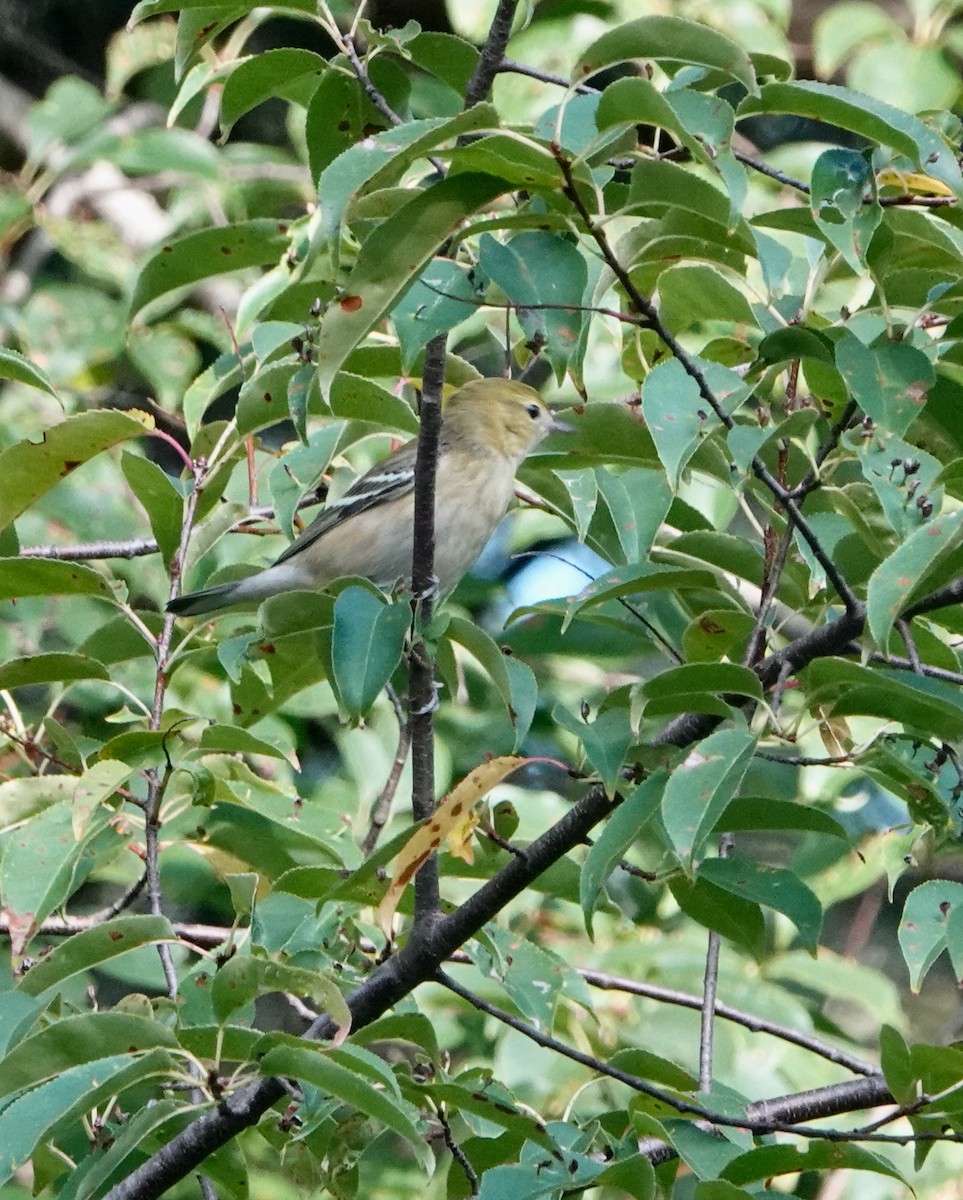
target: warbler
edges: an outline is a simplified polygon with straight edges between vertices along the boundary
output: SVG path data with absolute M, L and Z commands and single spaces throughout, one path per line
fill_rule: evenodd
M 549 432 L 571 430 L 551 413 L 532 387 L 503 379 L 480 379 L 461 387 L 443 405 L 435 491 L 435 569 L 441 595 L 451 590 L 473 564 L 507 509 L 514 492 L 514 477 L 521 462 Z M 417 438 L 403 445 L 357 480 L 342 497 L 330 503 L 270 567 L 251 577 L 179 596 L 167 605 L 169 613 L 196 616 L 244 602 L 258 602 L 287 590 L 321 590 L 336 578 L 349 575 L 366 578 L 387 589 L 402 579 L 410 579 L 413 547 L 414 477 L 417 445 Z

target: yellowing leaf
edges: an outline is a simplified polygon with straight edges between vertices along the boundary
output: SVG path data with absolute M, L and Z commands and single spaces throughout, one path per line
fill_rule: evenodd
M 501 756 L 489 760 L 474 769 L 441 802 L 433 815 L 418 825 L 395 859 L 391 873 L 392 881 L 379 907 L 378 914 L 379 922 L 387 936 L 390 932 L 391 922 L 405 888 L 420 868 L 447 838 L 452 854 L 471 862 L 470 838 L 477 821 L 476 807 L 489 791 L 511 773 L 529 760 L 516 756 Z
M 891 168 L 886 168 L 878 173 L 877 179 L 879 186 L 891 186 L 900 188 L 906 194 L 921 194 L 951 197 L 954 193 L 948 186 L 940 181 L 928 175 L 916 172 L 908 172 L 898 171 Z

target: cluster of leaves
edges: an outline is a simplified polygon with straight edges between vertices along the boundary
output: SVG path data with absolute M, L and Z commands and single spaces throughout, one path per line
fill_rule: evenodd
M 0 1021 L 0 1181 L 31 1159 L 35 1187 L 61 1196 L 136 1195 L 169 1142 L 177 1179 L 198 1164 L 222 1196 L 246 1196 L 259 1165 L 278 1163 L 336 1194 L 406 1194 L 443 1163 L 449 1196 L 553 1196 L 578 1187 L 649 1198 L 659 1189 L 711 1197 L 754 1196 L 769 1177 L 851 1166 L 903 1183 L 877 1126 L 831 1143 L 772 1135 L 846 1108 L 840 1068 L 864 1077 L 850 1107 L 890 1101 L 931 1180 L 947 1169 L 934 1144 L 962 1135 L 963 1054 L 913 1035 L 890 980 L 833 954 L 823 919 L 828 906 L 914 871 L 897 938 L 914 991 L 943 954 L 963 974 L 963 886 L 947 877 L 963 822 L 958 598 L 963 550 L 963 352 L 960 124 L 947 112 L 918 117 L 859 91 L 794 79 L 788 59 L 682 17 L 624 15 L 577 47 L 567 18 L 537 20 L 512 46 L 566 76 L 500 77 L 489 102 L 484 56 L 464 38 L 407 27 L 385 32 L 312 0 L 142 0 L 112 51 L 109 96 L 66 78 L 32 112 L 24 174 L 0 192 L 0 230 L 13 242 L 35 224 L 57 249 L 64 270 L 3 315 L 17 348 L 0 349 L 3 411 L 18 439 L 1 452 L 4 782 L 0 783 L 0 898 L 13 952 Z M 429 341 L 450 336 L 444 379 L 454 387 L 511 354 L 552 378 L 577 430 L 525 464 L 516 546 L 552 539 L 563 559 L 587 546 L 589 582 L 553 584 L 550 557 L 512 576 L 503 602 L 471 580 L 424 631 L 444 689 L 436 724 L 439 771 L 457 786 L 439 820 L 453 847 L 439 859 L 443 896 L 458 907 L 378 960 L 392 912 L 412 913 L 402 882 L 429 852 L 401 815 L 382 848 L 363 853 L 369 805 L 373 846 L 407 749 L 405 648 L 410 606 L 353 580 L 184 631 L 161 613 L 170 595 L 245 572 L 259 488 L 268 494 L 276 549 L 319 484 L 334 490 L 420 423 L 398 379 L 420 383 Z M 37 198 L 107 162 L 127 186 L 142 174 L 162 189 L 164 234 L 140 262 L 107 219 L 56 218 Z M 835 145 L 800 150 L 796 178 L 759 160 L 735 131 L 784 114 L 838 134 Z M 752 1010 L 711 1042 L 681 1012 L 701 986 L 707 930 L 724 945 L 719 999 Z M 267 100 L 284 102 L 292 151 L 203 136 L 204 95 L 219 87 L 222 138 Z M 170 127 L 130 128 L 117 98 L 131 78 L 164 69 Z M 289 46 L 250 54 L 246 43 L 272 11 L 326 31 L 336 54 Z M 325 1015 L 314 1041 L 265 1030 L 254 1004 L 281 992 Z M 543 762 L 507 803 L 479 816 L 480 797 L 509 765 L 548 754 L 571 764 L 578 786 Z M 193 1121 L 225 1099 L 233 1121 L 202 1147 Z M 156 401 L 120 411 L 97 401 L 104 388 L 151 391 Z M 822 1088 L 820 1108 L 767 1107 L 766 1096 Z M 761 1063 L 744 1027 L 767 1016 L 775 1050 Z M 86 985 L 125 993 L 91 1012 Z M 281 1077 L 297 1082 L 297 1108 L 283 1110 Z M 488 1019 L 458 1023 L 466 996 Z M 122 546 L 68 549 L 107 533 Z M 128 914 L 146 879 L 149 913 Z M 458 980 L 437 972 L 459 950 Z M 623 1005 L 635 988 L 656 1008 Z

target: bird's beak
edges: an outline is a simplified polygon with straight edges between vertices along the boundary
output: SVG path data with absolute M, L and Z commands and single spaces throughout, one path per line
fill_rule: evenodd
M 549 432 L 566 433 L 574 433 L 577 431 L 575 426 L 561 420 L 552 413 L 552 421 L 549 428 Z

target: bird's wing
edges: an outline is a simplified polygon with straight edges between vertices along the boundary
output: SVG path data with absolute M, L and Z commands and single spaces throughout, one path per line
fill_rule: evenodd
M 341 498 L 327 503 L 324 509 L 290 546 L 277 558 L 275 565 L 282 563 L 305 549 L 334 527 L 369 509 L 401 498 L 413 491 L 416 443 L 412 442 L 403 446 L 376 465 L 353 484 Z

